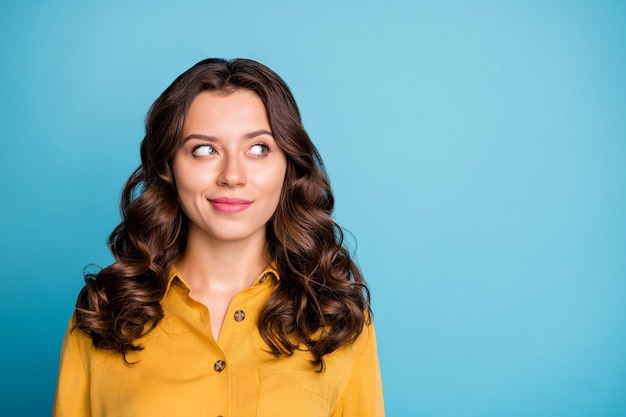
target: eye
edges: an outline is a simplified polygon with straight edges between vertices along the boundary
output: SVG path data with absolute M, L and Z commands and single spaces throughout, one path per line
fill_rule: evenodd
M 270 150 L 269 146 L 265 144 L 259 143 L 260 144 L 255 144 L 251 146 L 248 152 L 250 154 L 257 156 L 264 156 L 268 154 Z
M 216 154 L 217 152 L 215 148 L 211 145 L 205 144 L 201 145 L 199 145 L 194 147 L 192 150 L 192 154 L 195 156 L 211 156 Z

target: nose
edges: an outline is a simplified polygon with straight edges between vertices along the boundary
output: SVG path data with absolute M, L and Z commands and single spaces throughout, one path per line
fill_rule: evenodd
M 225 155 L 222 160 L 221 163 L 220 171 L 217 177 L 217 183 L 224 186 L 233 187 L 245 185 L 246 181 L 245 162 L 236 155 Z

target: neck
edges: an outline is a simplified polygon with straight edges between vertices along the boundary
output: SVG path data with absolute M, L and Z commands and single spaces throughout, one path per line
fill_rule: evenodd
M 183 259 L 177 263 L 177 267 L 185 280 L 193 290 L 214 291 L 225 293 L 236 293 L 251 286 L 260 273 L 265 269 L 270 262 L 267 258 L 265 247 L 265 235 L 254 236 L 240 241 L 224 241 L 208 238 L 204 235 L 193 230 L 189 230 L 187 245 Z

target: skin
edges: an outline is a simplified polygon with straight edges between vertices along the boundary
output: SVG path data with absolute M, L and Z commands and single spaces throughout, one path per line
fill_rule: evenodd
M 279 202 L 286 170 L 286 158 L 272 136 L 266 110 L 262 101 L 253 91 L 237 90 L 228 94 L 221 92 L 202 92 L 192 101 L 183 125 L 183 142 L 173 158 L 172 167 L 182 209 L 189 219 L 188 239 L 186 253 L 177 266 L 182 275 L 191 288 L 193 297 L 207 306 L 210 312 L 213 335 L 217 339 L 230 303 L 236 294 L 250 286 L 271 260 L 267 259 L 265 248 L 266 241 L 265 226 L 274 213 Z M 231 202 L 234 197 L 237 204 L 226 204 Z

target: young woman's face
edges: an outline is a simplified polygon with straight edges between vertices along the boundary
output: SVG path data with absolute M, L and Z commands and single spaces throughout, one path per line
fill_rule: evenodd
M 279 201 L 286 171 L 286 157 L 273 138 L 264 104 L 255 92 L 241 89 L 228 94 L 220 92 L 201 92 L 192 102 L 184 120 L 183 131 L 183 142 L 173 158 L 172 166 L 180 203 L 189 220 L 189 233 L 200 233 L 211 239 L 223 241 L 232 241 L 253 238 L 265 240 L 265 226 L 275 211 Z

